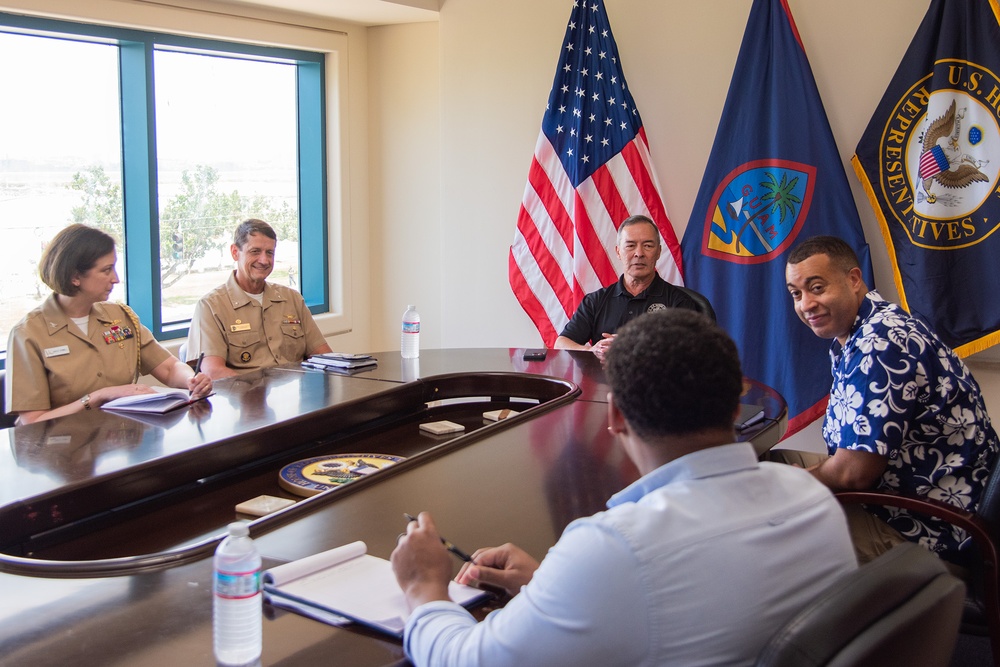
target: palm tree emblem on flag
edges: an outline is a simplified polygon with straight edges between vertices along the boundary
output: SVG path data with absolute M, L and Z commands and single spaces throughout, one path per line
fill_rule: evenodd
M 709 210 L 713 212 L 712 224 L 707 227 L 704 253 L 709 256 L 737 263 L 757 263 L 769 261 L 791 244 L 805 220 L 812 197 L 816 170 L 812 166 L 784 160 L 759 160 L 743 165 L 729 174 L 717 189 Z

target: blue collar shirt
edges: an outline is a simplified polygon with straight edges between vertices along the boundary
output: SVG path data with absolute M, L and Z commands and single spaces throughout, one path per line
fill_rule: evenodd
M 661 466 L 611 498 L 607 511 L 571 522 L 528 583 L 507 605 L 479 623 L 461 606 L 448 602 L 430 602 L 413 610 L 405 630 L 405 652 L 416 665 L 496 666 L 563 665 L 752 665 L 759 650 L 777 628 L 833 580 L 857 567 L 843 512 L 829 491 L 805 471 L 781 464 L 759 463 L 750 444 L 738 443 L 698 451 Z

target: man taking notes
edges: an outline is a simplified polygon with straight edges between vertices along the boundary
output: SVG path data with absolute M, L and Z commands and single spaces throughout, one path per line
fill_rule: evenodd
M 452 564 L 431 516 L 425 512 L 408 525 L 391 557 L 396 577 L 413 611 L 407 622 L 404 641 L 407 654 L 418 667 L 426 665 L 675 665 L 708 664 L 749 665 L 775 630 L 830 583 L 856 567 L 843 513 L 830 491 L 804 471 L 779 464 L 759 463 L 750 443 L 734 443 L 733 421 L 743 383 L 736 346 L 723 330 L 701 314 L 680 308 L 643 316 L 623 327 L 607 358 L 609 428 L 643 477 L 610 499 L 607 511 L 572 522 L 541 563 L 511 544 L 478 550 L 458 574 L 459 583 L 499 585 L 515 597 L 479 624 L 463 607 L 448 601 L 447 588 Z
M 641 314 L 669 308 L 685 308 L 697 310 L 698 306 L 689 296 L 663 280 L 656 272 L 656 264 L 662 249 L 659 231 L 651 219 L 641 215 L 634 215 L 623 221 L 618 230 L 616 253 L 624 265 L 624 272 L 616 283 L 586 295 L 554 344 L 555 349 L 592 350 L 598 358 L 603 358 L 618 328 Z
M 262 368 L 289 363 L 297 363 L 314 354 L 332 352 L 314 321 L 300 293 L 288 287 L 265 281 L 273 269 L 276 234 L 266 222 L 250 218 L 237 227 L 230 253 L 238 265 L 225 284 L 213 290 L 200 299 L 196 306 L 189 331 L 186 360 L 196 359 L 204 352 L 202 370 L 214 380 Z

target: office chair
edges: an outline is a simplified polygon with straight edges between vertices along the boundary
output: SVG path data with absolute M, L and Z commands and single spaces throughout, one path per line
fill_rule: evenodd
M 948 572 L 939 558 L 917 544 L 908 542 L 895 547 L 881 556 L 835 582 L 814 601 L 796 614 L 772 637 L 758 656 L 755 667 L 884 667 L 892 665 L 911 667 L 948 667 L 955 646 L 965 593 L 965 583 Z
M 698 304 L 698 311 L 708 316 L 714 321 L 716 320 L 716 314 L 709 300 L 702 294 L 690 288 L 678 285 L 672 285 L 674 288 L 683 292 L 693 299 Z
M 968 588 L 961 628 L 963 633 L 989 637 L 995 664 L 1000 665 L 1000 568 L 1000 498 L 1000 475 L 996 475 L 996 462 L 976 511 L 969 512 L 949 504 L 925 498 L 898 495 L 875 491 L 843 491 L 835 494 L 839 501 L 897 507 L 937 517 L 965 530 L 971 537 L 976 556 L 968 578 Z
M 0 429 L 9 428 L 15 426 L 16 415 L 9 415 L 6 413 L 5 394 L 5 370 L 0 369 Z

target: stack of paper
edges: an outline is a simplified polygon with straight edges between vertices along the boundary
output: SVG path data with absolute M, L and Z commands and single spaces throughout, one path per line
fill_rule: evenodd
M 343 373 L 369 369 L 377 366 L 377 359 L 369 355 L 363 354 L 333 353 L 327 353 L 311 356 L 301 365 L 312 369 Z

